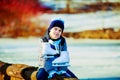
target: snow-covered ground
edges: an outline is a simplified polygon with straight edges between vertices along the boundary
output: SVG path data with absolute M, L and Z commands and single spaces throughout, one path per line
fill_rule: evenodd
M 75 73 L 80 79 L 83 78 L 96 78 L 113 77 L 120 77 L 120 41 L 118 40 L 103 40 L 81 39 L 73 39 L 68 38 L 67 40 L 69 53 L 70 55 L 70 62 L 71 66 L 69 67 L 71 71 Z M 39 40 L 39 38 L 19 38 L 15 39 L 5 38 L 1 38 L 0 41 L 0 60 L 3 61 L 11 63 L 19 63 L 26 64 L 34 66 L 38 66 L 39 47 L 40 45 L 38 44 Z
M 37 16 L 37 17 L 33 19 L 35 20 L 36 18 L 37 22 L 39 20 L 49 21 L 48 22 L 53 19 L 60 18 L 64 20 L 65 24 L 65 31 L 70 32 L 87 30 L 94 29 L 109 28 L 120 28 L 120 21 L 119 23 L 120 19 L 120 11 L 97 11 L 99 12 L 90 13 L 74 14 L 42 14 L 41 16 Z M 43 22 L 42 24 L 47 24 Z

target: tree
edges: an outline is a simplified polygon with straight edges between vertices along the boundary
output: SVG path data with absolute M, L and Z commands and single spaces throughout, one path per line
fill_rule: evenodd
M 23 27 L 27 25 L 29 25 L 30 22 L 28 21 L 30 17 L 32 17 L 38 14 L 39 13 L 43 13 L 47 11 L 47 10 L 51 10 L 49 9 L 51 8 L 43 6 L 41 2 L 38 0 L 0 0 L 0 29 L 4 30 L 2 31 L 7 31 L 5 30 L 7 26 L 8 27 L 9 27 L 10 30 L 11 28 L 14 32 L 16 34 L 15 32 L 18 32 L 21 27 Z M 28 27 L 29 29 L 29 26 Z

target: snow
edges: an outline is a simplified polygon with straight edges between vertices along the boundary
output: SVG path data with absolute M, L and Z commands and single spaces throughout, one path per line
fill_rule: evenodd
M 97 40 L 89 39 L 79 39 L 67 38 L 68 48 L 70 56 L 70 62 L 71 66 L 69 67 L 71 71 L 75 73 L 80 79 L 83 78 L 88 78 L 113 77 L 120 77 L 120 40 L 103 40 L 95 39 Z M 30 37 L 32 38 L 18 38 L 14 39 L 8 38 L 1 38 L 0 41 L 0 60 L 3 61 L 10 63 L 20 63 L 29 65 L 34 66 L 38 66 L 38 64 L 39 48 L 37 48 L 41 45 L 38 44 L 39 40 L 39 38 L 34 38 Z
M 69 32 L 73 32 L 87 30 L 94 29 L 109 28 L 120 28 L 120 21 L 119 23 L 120 19 L 120 12 L 114 11 L 105 11 L 107 12 L 103 11 L 97 11 L 99 12 L 90 13 L 74 14 L 44 14 L 38 17 L 42 20 L 47 20 L 49 21 L 53 19 L 60 18 L 64 20 L 65 24 L 65 31 Z

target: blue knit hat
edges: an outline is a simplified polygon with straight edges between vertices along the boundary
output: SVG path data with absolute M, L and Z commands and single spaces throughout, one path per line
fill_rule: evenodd
M 54 27 L 56 26 L 62 29 L 62 33 L 64 29 L 64 22 L 62 20 L 56 19 L 58 20 L 53 20 L 48 28 L 48 32 L 49 31 Z

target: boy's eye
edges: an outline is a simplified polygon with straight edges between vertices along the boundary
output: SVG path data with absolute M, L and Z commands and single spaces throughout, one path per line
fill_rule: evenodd
M 57 30 L 60 32 L 62 32 L 62 30 L 55 27 L 54 28 L 55 32 Z
M 59 30 L 59 32 L 62 32 L 62 30 Z
M 54 28 L 54 30 L 57 30 L 57 28 Z

